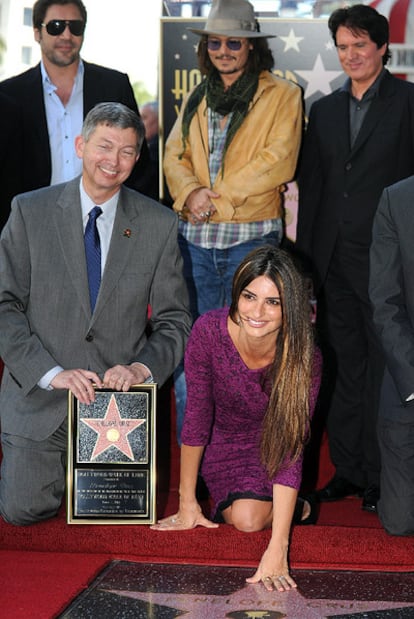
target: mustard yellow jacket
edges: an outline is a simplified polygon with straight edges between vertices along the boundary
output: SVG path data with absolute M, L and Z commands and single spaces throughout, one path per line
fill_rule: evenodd
M 182 114 L 186 100 L 165 144 L 164 170 L 169 190 L 174 202 L 174 211 L 181 212 L 190 193 L 199 187 L 209 187 L 219 194 L 219 198 L 212 200 L 217 211 L 210 219 L 214 222 L 229 222 L 234 223 L 260 221 L 282 216 L 282 206 L 281 193 L 284 189 L 284 184 L 292 180 L 295 172 L 301 139 L 303 114 L 301 90 L 298 85 L 264 71 L 260 74 L 258 87 L 250 106 L 248 114 L 230 144 L 225 156 L 224 173 L 220 170 L 213 185 L 210 184 L 207 110 L 205 98 L 200 104 L 191 122 L 188 140 L 184 152 L 181 131 Z

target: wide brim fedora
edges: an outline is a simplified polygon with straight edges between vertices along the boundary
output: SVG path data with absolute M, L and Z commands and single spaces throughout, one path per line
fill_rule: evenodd
M 277 35 L 267 34 L 258 30 L 258 24 L 254 14 L 253 6 L 246 0 L 216 0 L 214 1 L 205 25 L 204 29 L 192 28 L 187 29 L 197 35 L 213 35 L 229 37 L 246 38 L 273 38 Z

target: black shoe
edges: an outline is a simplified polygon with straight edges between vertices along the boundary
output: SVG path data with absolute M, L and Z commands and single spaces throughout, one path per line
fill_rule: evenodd
M 335 475 L 326 486 L 316 492 L 317 499 L 321 502 L 326 502 L 339 500 L 352 495 L 362 496 L 363 490 L 362 488 L 350 482 L 344 478 Z
M 311 525 L 316 523 L 318 515 L 318 509 L 316 501 L 314 496 L 309 495 L 302 497 L 298 496 L 296 502 L 293 518 L 293 523 L 297 525 Z M 306 518 L 302 518 L 305 502 L 309 503 L 310 509 L 310 513 Z
M 380 490 L 378 486 L 374 484 L 370 484 L 366 489 L 363 495 L 363 500 L 361 505 L 362 509 L 369 512 L 376 513 L 377 511 L 377 504 L 380 497 Z

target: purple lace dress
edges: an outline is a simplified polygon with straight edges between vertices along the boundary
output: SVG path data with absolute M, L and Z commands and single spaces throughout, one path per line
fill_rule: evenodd
M 185 367 L 187 386 L 187 401 L 181 441 L 190 446 L 205 446 L 201 472 L 214 502 L 213 514 L 227 507 L 234 499 L 244 497 L 272 500 L 273 484 L 277 483 L 298 489 L 301 481 L 302 457 L 295 463 L 289 463 L 270 481 L 260 461 L 259 446 L 262 420 L 267 406 L 270 388 L 265 379 L 266 369 L 251 370 L 247 368 L 230 338 L 227 327 L 228 307 L 205 313 L 196 321 L 188 342 L 185 357 Z M 314 361 L 314 376 L 311 393 L 311 414 L 314 409 L 319 388 L 322 362 L 320 352 L 316 350 Z

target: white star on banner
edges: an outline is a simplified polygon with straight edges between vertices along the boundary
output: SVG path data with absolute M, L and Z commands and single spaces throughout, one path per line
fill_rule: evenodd
M 290 48 L 298 52 L 300 52 L 299 45 L 298 45 L 300 41 L 304 39 L 304 37 L 299 37 L 295 36 L 294 30 L 291 28 L 288 36 L 280 36 L 279 38 L 285 43 L 285 47 L 283 51 L 283 52 L 287 52 Z
M 333 91 L 329 83 L 342 74 L 342 71 L 326 70 L 320 55 L 318 53 L 314 66 L 312 70 L 297 70 L 296 73 L 304 79 L 308 84 L 305 93 L 305 99 L 311 97 L 315 92 L 320 92 L 325 95 L 329 94 Z

